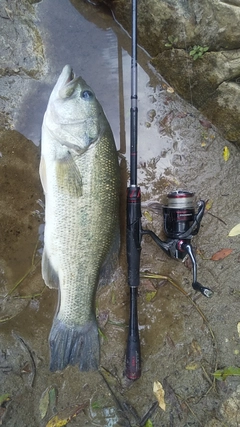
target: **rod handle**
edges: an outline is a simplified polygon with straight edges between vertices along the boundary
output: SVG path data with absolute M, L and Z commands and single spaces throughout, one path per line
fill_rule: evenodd
M 139 286 L 140 276 L 139 269 L 140 271 L 140 264 L 141 242 L 141 196 L 140 187 L 134 186 L 130 186 L 127 190 L 127 233 L 126 237 L 127 241 L 127 252 L 128 274 L 128 283 L 130 287 L 135 287 Z
M 141 375 L 141 371 L 140 350 L 140 343 L 139 334 L 135 332 L 134 336 L 133 336 L 129 334 L 127 343 L 126 358 L 126 375 L 128 379 L 133 380 L 139 379 Z

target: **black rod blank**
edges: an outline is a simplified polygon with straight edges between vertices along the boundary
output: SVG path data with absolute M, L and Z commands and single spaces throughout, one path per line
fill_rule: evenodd
M 141 374 L 140 341 L 139 337 L 137 303 L 138 288 L 140 280 L 140 264 L 141 242 L 141 194 L 140 187 L 137 186 L 137 135 L 138 119 L 137 96 L 137 0 L 132 0 L 132 44 L 131 67 L 131 103 L 130 114 L 131 118 L 130 125 L 130 185 L 127 190 L 127 251 L 128 273 L 128 282 L 130 289 L 130 307 L 129 328 L 126 355 L 126 374 L 129 379 L 134 380 L 139 378 Z
M 137 103 L 138 99 L 137 94 L 137 0 L 132 0 L 132 28 L 131 51 L 131 103 L 130 114 L 131 118 L 130 125 L 130 142 L 131 146 L 130 153 L 130 169 L 131 173 L 130 180 L 130 185 L 137 185 L 137 153 L 138 121 L 138 110 Z

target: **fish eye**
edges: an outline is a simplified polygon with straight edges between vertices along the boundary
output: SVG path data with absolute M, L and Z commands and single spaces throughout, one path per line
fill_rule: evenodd
M 86 100 L 91 99 L 93 97 L 93 93 L 89 90 L 85 90 L 81 92 L 81 97 Z

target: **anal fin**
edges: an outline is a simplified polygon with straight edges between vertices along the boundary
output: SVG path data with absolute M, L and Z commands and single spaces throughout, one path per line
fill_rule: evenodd
M 100 287 L 105 284 L 110 282 L 115 270 L 116 270 L 119 264 L 120 239 L 120 233 L 119 228 L 118 228 L 109 251 L 100 270 L 98 286 Z
M 50 262 L 45 249 L 43 250 L 42 261 L 42 276 L 45 283 L 49 288 L 54 289 L 58 289 L 59 287 L 59 279 L 57 274 L 53 268 Z

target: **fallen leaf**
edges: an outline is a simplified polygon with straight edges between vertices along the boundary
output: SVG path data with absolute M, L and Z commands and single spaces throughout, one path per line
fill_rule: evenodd
M 169 334 L 168 332 L 165 337 L 166 339 L 166 341 L 170 347 L 175 348 L 175 344 L 173 340 Z
M 208 199 L 206 203 L 205 208 L 207 211 L 210 210 L 213 204 L 213 200 L 212 199 Z
M 10 400 L 10 394 L 6 393 L 7 394 L 0 395 L 0 406 L 4 404 L 6 402 Z
M 146 219 L 150 222 L 154 221 L 153 220 L 153 219 L 149 212 L 148 211 L 144 211 L 143 214 Z
M 193 350 L 194 353 L 198 355 L 201 355 L 202 351 L 201 352 L 201 348 L 198 342 L 196 341 L 198 340 L 193 340 L 191 344 L 191 346 Z
M 217 252 L 213 255 L 212 254 L 211 260 L 217 261 L 223 259 L 232 253 L 233 250 L 228 248 L 223 248 L 225 249 L 222 249 Z
M 43 393 L 40 399 L 39 406 L 39 410 L 41 418 L 42 420 L 46 415 L 48 410 L 49 404 L 49 388 L 47 388 Z
M 153 427 L 152 421 L 149 419 L 144 426 L 145 427 Z
M 238 322 L 237 325 L 237 329 L 239 337 L 240 337 L 240 322 Z
M 161 383 L 157 381 L 153 383 L 153 392 L 157 399 L 160 408 L 165 411 L 166 409 L 166 404 L 164 398 L 165 392 L 163 388 Z
M 167 92 L 170 93 L 174 93 L 175 92 L 173 88 L 169 86 L 167 89 Z
M 200 367 L 198 363 L 193 363 L 195 362 L 191 363 L 185 367 L 186 370 L 190 370 L 192 371 L 198 369 Z
M 176 117 L 181 118 L 185 118 L 187 116 L 187 112 L 179 112 L 176 116 Z
M 145 297 L 146 301 L 147 302 L 151 302 L 153 300 L 157 293 L 157 291 L 153 291 L 151 292 L 147 292 Z
M 6 7 L 5 6 L 5 10 L 7 14 L 9 19 L 12 20 L 13 11 L 9 9 Z
M 161 126 L 165 128 L 170 126 L 173 119 L 174 115 L 172 111 L 171 111 L 163 117 L 160 121 Z
M 240 224 L 238 224 L 232 228 L 228 235 L 228 236 L 232 237 L 240 234 Z
M 235 367 L 231 366 L 223 369 L 218 370 L 213 373 L 213 376 L 217 379 L 221 381 L 223 381 L 229 376 L 240 376 L 240 369 L 239 367 Z
M 68 417 L 69 418 L 61 419 L 59 418 L 57 414 L 56 416 L 55 416 L 49 420 L 46 426 L 47 427 L 63 427 L 67 425 L 67 423 L 72 419 Z
M 82 404 L 74 410 L 70 416 L 61 418 L 60 419 L 59 414 L 54 416 L 50 419 L 46 425 L 46 427 L 63 427 L 65 426 L 74 418 L 86 407 L 86 403 L 84 403 Z M 64 411 L 65 413 L 65 410 Z
M 208 129 L 212 127 L 212 124 L 206 119 L 199 119 L 200 124 L 203 126 L 203 127 Z
M 28 374 L 32 372 L 32 365 L 28 362 L 26 362 L 21 370 L 21 373 L 24 374 Z
M 91 408 L 94 409 L 101 409 L 102 408 L 102 404 L 101 403 L 96 401 L 97 402 L 92 402 L 91 404 Z
M 58 392 L 57 388 L 52 386 L 49 391 L 49 407 L 52 412 L 53 414 L 54 412 L 57 404 L 58 396 Z
M 228 160 L 230 156 L 230 152 L 227 146 L 226 145 L 223 149 L 223 157 L 225 161 L 229 161 Z

